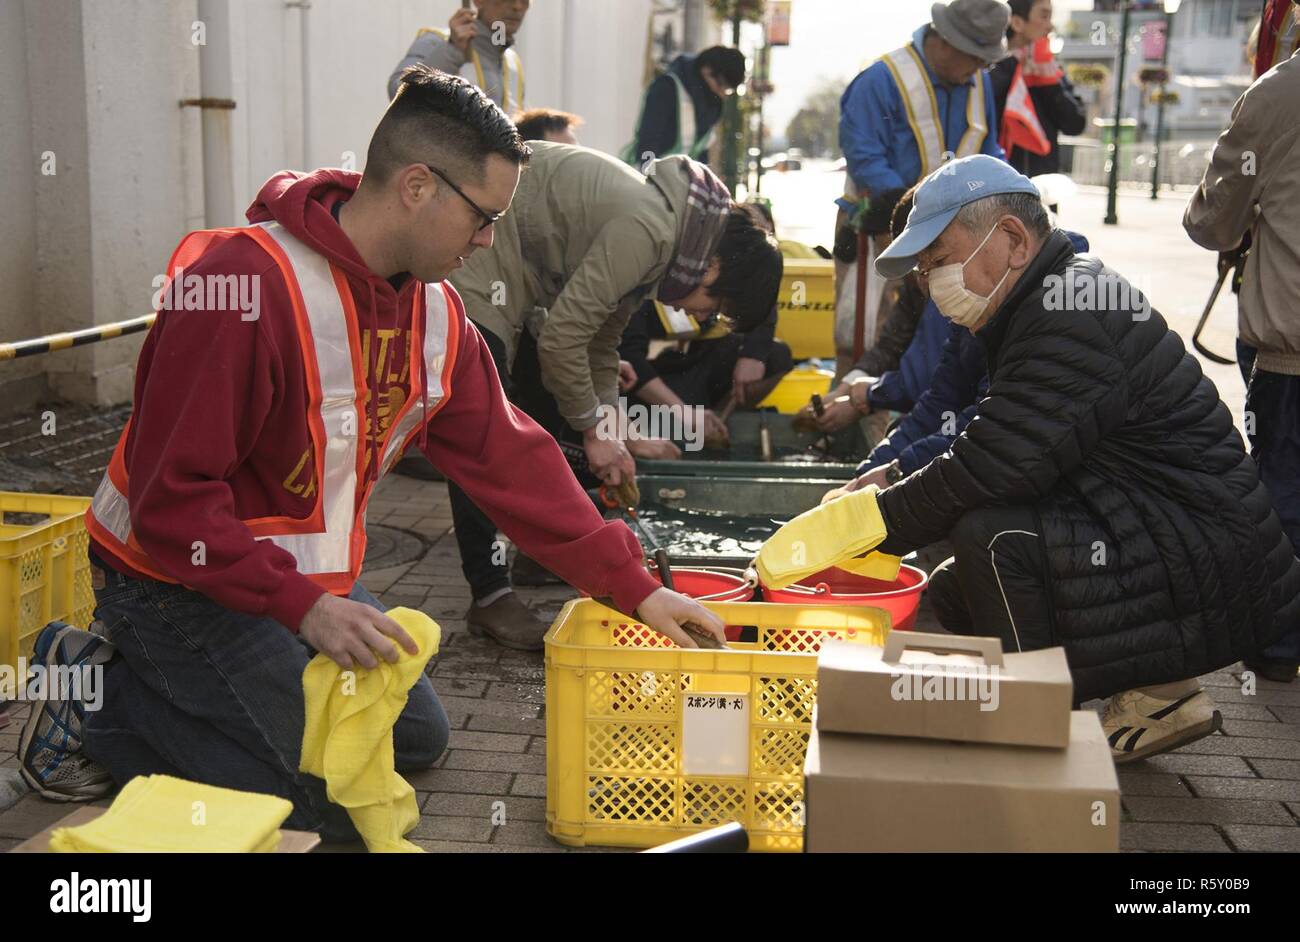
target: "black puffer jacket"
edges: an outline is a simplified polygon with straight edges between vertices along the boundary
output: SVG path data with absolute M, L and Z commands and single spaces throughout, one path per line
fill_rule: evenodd
M 1300 616 L 1300 567 L 1218 392 L 1157 311 L 1143 315 L 1141 297 L 1094 256 L 1075 255 L 1067 238 L 1055 231 L 992 319 L 976 336 L 986 349 L 991 383 L 975 417 L 946 454 L 882 493 L 879 502 L 890 536 L 882 548 L 896 553 L 945 538 L 965 512 L 989 505 L 1030 505 L 1038 516 L 1054 609 L 1053 642 L 1065 646 L 1079 699 L 1194 676 L 1223 667 L 1273 641 Z M 1054 274 L 1069 284 L 1113 284 L 1120 302 L 1103 311 L 1064 310 L 1046 294 Z M 1098 543 L 1105 548 L 1105 565 L 1094 565 Z

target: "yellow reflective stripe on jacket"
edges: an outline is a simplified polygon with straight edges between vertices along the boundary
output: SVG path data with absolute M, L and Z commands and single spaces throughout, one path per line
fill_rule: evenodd
M 900 93 L 904 108 L 917 145 L 922 168 L 920 177 L 925 177 L 942 163 L 944 140 L 935 95 L 924 67 L 914 47 L 910 44 L 886 55 L 882 60 L 890 72 Z

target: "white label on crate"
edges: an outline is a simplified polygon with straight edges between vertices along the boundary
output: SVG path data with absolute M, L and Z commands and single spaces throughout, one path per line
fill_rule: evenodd
M 682 773 L 688 775 L 747 775 L 749 771 L 749 737 L 750 715 L 748 694 L 689 692 L 684 695 L 683 718 Z

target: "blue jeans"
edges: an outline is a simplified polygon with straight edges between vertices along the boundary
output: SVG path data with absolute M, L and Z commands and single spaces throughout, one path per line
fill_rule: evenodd
M 1269 493 L 1273 507 L 1296 553 L 1300 556 L 1300 377 L 1269 372 L 1254 367 L 1250 376 L 1246 400 L 1246 411 L 1254 414 L 1253 433 L 1250 437 L 1251 453 L 1259 468 L 1260 479 Z M 1261 652 L 1267 657 L 1300 662 L 1300 625 L 1291 625 L 1283 636 Z
M 359 837 L 344 809 L 328 801 L 323 780 L 298 771 L 305 720 L 302 673 L 315 652 L 306 642 L 273 619 L 234 612 L 183 586 L 129 578 L 109 568 L 91 554 L 91 565 L 105 573 L 105 588 L 96 590 L 96 614 L 118 651 L 105 670 L 103 707 L 86 715 L 83 744 L 88 756 L 107 769 L 119 786 L 138 775 L 168 774 L 202 783 L 283 797 L 294 805 L 286 828 L 319 832 L 325 840 L 354 840 Z M 450 724 L 427 676 L 422 676 L 411 690 L 407 704 L 393 729 L 396 769 L 405 771 L 429 768 L 447 747 Z M 349 597 L 382 610 L 382 605 L 358 583 Z

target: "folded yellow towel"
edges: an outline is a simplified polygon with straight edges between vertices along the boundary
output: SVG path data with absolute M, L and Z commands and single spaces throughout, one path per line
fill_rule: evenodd
M 293 810 L 290 802 L 282 798 L 201 784 L 163 775 L 139 776 L 128 782 L 104 814 L 83 826 L 59 828 L 52 833 L 49 849 L 54 852 L 272 852 L 280 841 L 279 827 Z
M 412 656 L 399 646 L 399 660 L 393 665 L 381 659 L 377 668 L 346 671 L 323 654 L 315 656 L 304 671 L 303 684 L 306 701 L 306 718 L 300 770 L 325 780 L 329 800 L 345 808 L 370 852 L 422 852 L 403 836 L 418 823 L 419 811 L 413 788 L 395 771 L 392 729 L 408 700 L 409 691 L 422 674 L 430 657 L 438 651 L 441 627 L 424 613 L 400 607 L 386 612 L 417 642 L 419 654 Z
M 875 579 L 890 580 L 897 578 L 901 562 L 899 557 L 876 553 L 862 557 L 885 539 L 887 531 L 877 505 L 877 486 L 869 486 L 816 507 L 787 522 L 763 544 L 756 559 L 756 568 L 763 585 L 773 589 L 780 589 L 831 566 Z

